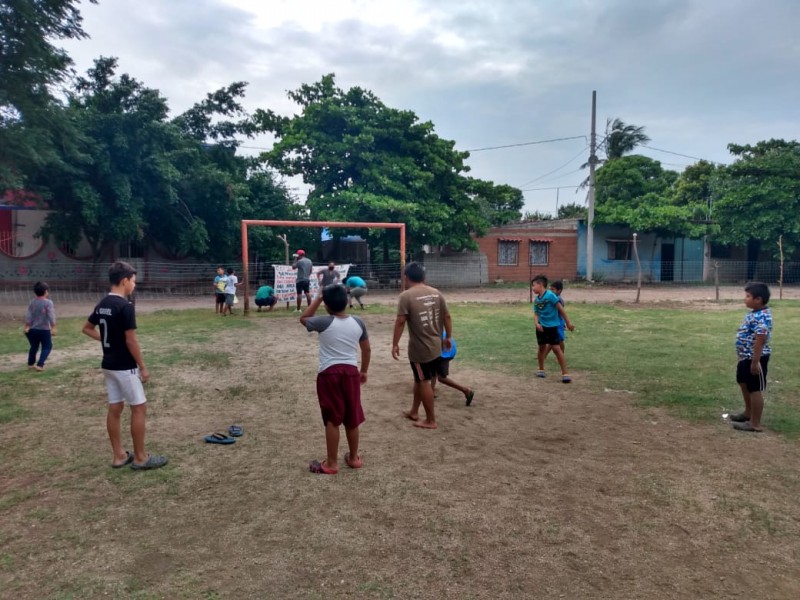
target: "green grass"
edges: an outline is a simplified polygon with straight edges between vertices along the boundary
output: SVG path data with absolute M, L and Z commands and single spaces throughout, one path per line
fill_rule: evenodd
M 632 391 L 640 405 L 666 407 L 683 418 L 706 421 L 719 418 L 723 410 L 739 409 L 741 402 L 740 392 L 734 380 L 735 368 L 734 337 L 746 309 L 734 302 L 714 310 L 698 310 L 690 307 L 675 309 L 648 306 L 567 304 L 568 313 L 576 328 L 566 341 L 568 366 L 572 372 L 591 372 L 598 385 L 608 389 Z M 536 347 L 530 305 L 511 306 L 457 305 L 451 307 L 460 360 L 473 366 L 532 376 L 536 368 Z M 771 347 L 775 356 L 770 364 L 765 422 L 771 430 L 795 436 L 800 435 L 800 385 L 792 374 L 800 358 L 800 301 L 779 301 L 772 304 L 775 325 Z M 547 369 L 552 372 L 557 366 L 553 357 L 548 357 Z
M 721 303 L 718 308 L 703 310 L 693 307 L 669 308 L 616 304 L 568 304 L 567 309 L 578 330 L 567 335 L 567 361 L 573 373 L 590 372 L 598 388 L 631 391 L 640 405 L 666 407 L 675 414 L 687 419 L 706 421 L 719 418 L 721 411 L 738 409 L 741 401 L 733 376 L 736 359 L 733 349 L 734 335 L 746 310 L 738 303 Z M 139 317 L 139 335 L 151 371 L 183 364 L 225 369 L 230 363 L 230 354 L 202 346 L 227 330 L 250 340 L 252 329 L 263 327 L 263 319 L 296 319 L 295 313 L 251 313 L 250 318 L 221 318 L 202 309 L 159 311 Z M 502 305 L 460 304 L 451 304 L 460 360 L 475 367 L 532 376 L 535 369 L 535 336 L 529 304 Z M 770 366 L 765 423 L 772 430 L 795 436 L 800 435 L 799 385 L 791 372 L 800 359 L 800 301 L 773 301 L 775 327 L 772 344 L 774 358 Z M 56 381 L 64 383 L 64 376 L 77 380 L 99 360 L 99 349 L 96 358 L 75 358 L 52 372 L 46 371 L 32 379 L 24 368 L 3 374 L 5 384 L 0 392 L 0 424 L 26 418 L 25 400 L 49 392 Z M 58 349 L 93 343 L 79 332 L 84 319 L 63 319 L 55 344 Z M 24 354 L 28 345 L 18 326 L 0 327 L 0 355 Z M 367 314 L 394 314 L 392 306 L 371 306 Z M 556 369 L 553 357 L 548 357 L 548 371 Z M 69 397 L 71 384 L 61 389 Z

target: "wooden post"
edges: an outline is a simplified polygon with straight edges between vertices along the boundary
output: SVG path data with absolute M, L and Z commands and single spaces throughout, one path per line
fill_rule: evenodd
M 714 265 L 714 272 L 715 294 L 715 298 L 718 303 L 719 301 L 719 262 L 715 260 Z
M 641 286 L 642 276 L 642 272 L 640 260 L 638 252 L 638 245 L 637 241 L 638 235 L 637 233 L 633 233 L 633 249 L 635 258 L 637 265 L 637 291 L 636 296 L 635 303 L 639 303 L 640 299 Z

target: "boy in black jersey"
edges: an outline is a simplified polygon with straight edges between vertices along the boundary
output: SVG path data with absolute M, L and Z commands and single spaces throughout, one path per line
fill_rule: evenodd
M 83 333 L 100 342 L 103 350 L 102 368 L 108 393 L 107 429 L 113 452 L 112 468 L 119 468 L 128 465 L 135 470 L 157 469 L 168 463 L 167 456 L 150 455 L 145 451 L 146 399 L 142 384 L 148 381 L 149 373 L 144 363 L 136 335 L 136 322 L 134 305 L 127 300 L 136 287 L 136 271 L 129 263 L 115 262 L 109 268 L 110 293 L 99 302 L 83 327 Z M 121 417 L 126 401 L 131 409 L 131 434 L 133 441 L 133 452 L 125 450 L 121 441 Z

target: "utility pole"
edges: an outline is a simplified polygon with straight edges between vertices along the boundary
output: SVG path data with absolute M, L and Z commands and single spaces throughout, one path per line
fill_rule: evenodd
M 590 142 L 589 171 L 588 211 L 587 222 L 587 248 L 586 255 L 587 259 L 586 270 L 586 280 L 592 282 L 593 278 L 594 242 L 594 233 L 593 229 L 594 221 L 595 187 L 595 170 L 598 160 L 596 154 L 596 91 L 592 91 L 591 127 Z

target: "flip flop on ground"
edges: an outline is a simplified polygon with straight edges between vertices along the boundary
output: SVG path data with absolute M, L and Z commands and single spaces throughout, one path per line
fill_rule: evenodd
M 123 463 L 116 464 L 112 463 L 111 467 L 116 469 L 124 467 L 128 465 L 133 462 L 134 458 L 134 454 L 131 452 L 126 450 L 126 458 Z
M 541 378 L 545 378 L 546 376 L 546 375 L 545 371 L 540 370 L 536 372 L 536 377 Z
M 733 422 L 733 428 L 739 431 L 759 433 L 763 431 L 754 427 L 750 421 L 745 422 Z
M 465 393 L 466 402 L 466 406 L 470 406 L 474 398 L 475 392 L 474 390 L 470 390 L 466 395 Z
M 570 383 L 572 380 L 571 376 L 567 374 L 563 374 L 562 377 L 562 383 Z
M 416 427 L 424 429 L 437 429 L 438 427 L 437 423 L 432 423 L 428 421 L 419 421 L 417 420 L 412 424 Z
M 344 454 L 344 459 L 347 466 L 353 469 L 358 469 L 363 466 L 363 462 L 361 456 L 356 456 L 356 460 L 351 460 L 351 456 L 349 452 Z
M 235 443 L 235 439 L 223 433 L 216 432 L 216 433 L 211 434 L 204 437 L 205 442 L 209 443 L 220 444 L 226 445 Z
M 242 436 L 244 432 L 242 427 L 237 425 L 231 425 L 229 428 L 228 432 L 230 436 L 234 437 L 238 437 Z
M 338 469 L 331 469 L 327 467 L 326 460 L 320 461 L 314 460 L 309 463 L 309 471 L 316 474 L 321 474 L 334 475 L 338 473 Z
M 731 422 L 746 422 L 750 420 L 750 417 L 744 413 L 737 413 L 735 414 L 731 414 L 729 418 Z
M 157 469 L 165 466 L 168 462 L 168 458 L 165 456 L 148 455 L 148 460 L 144 463 L 138 464 L 133 461 L 130 465 L 131 470 L 148 470 Z

